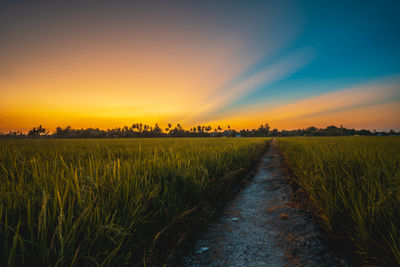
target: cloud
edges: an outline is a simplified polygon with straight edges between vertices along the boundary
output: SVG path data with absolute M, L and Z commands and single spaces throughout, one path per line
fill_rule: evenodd
M 324 126 L 332 124 L 338 125 L 345 124 L 350 127 L 364 127 L 369 128 L 374 127 L 381 127 L 381 129 L 387 129 L 396 125 L 400 125 L 398 117 L 400 113 L 400 79 L 396 78 L 387 78 L 353 87 L 344 89 L 340 89 L 304 99 L 293 101 L 290 103 L 266 109 L 261 106 L 253 107 L 248 107 L 239 111 L 235 111 L 218 118 L 213 122 L 222 121 L 226 123 L 230 123 L 236 127 L 247 127 L 257 122 L 260 124 L 267 122 L 271 123 L 273 127 L 294 129 L 298 127 L 317 126 Z
M 296 52 L 275 63 L 252 74 L 227 88 L 219 88 L 211 98 L 205 100 L 207 101 L 198 109 L 186 117 L 182 122 L 194 122 L 200 120 L 204 120 L 212 113 L 219 109 L 221 109 L 253 91 L 254 91 L 261 87 L 265 87 L 290 75 L 306 65 L 313 57 L 313 52 L 307 48 Z

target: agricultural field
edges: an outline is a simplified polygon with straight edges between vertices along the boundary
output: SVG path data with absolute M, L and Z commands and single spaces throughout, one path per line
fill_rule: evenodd
M 0 140 L 0 266 L 38 265 L 47 266 L 67 265 L 71 266 L 141 264 L 150 261 L 157 249 L 179 244 L 181 238 L 172 225 L 184 220 L 186 215 L 194 216 L 195 221 L 201 224 L 211 216 L 217 204 L 229 195 L 247 170 L 261 154 L 269 138 L 188 138 L 182 139 L 162 138 L 156 139 L 91 139 L 69 140 L 50 139 Z M 168 232 L 168 240 L 175 243 L 163 243 Z
M 400 265 L 400 137 L 329 137 L 315 138 L 297 137 L 295 138 L 279 138 L 278 145 L 290 168 L 298 188 L 307 195 L 314 209 L 315 214 L 332 238 L 341 241 L 348 238 L 352 242 L 361 257 L 379 265 L 390 266 Z
M 111 139 L 40 139 L 0 139 L 0 266 L 41 265 L 61 266 L 102 265 L 159 265 L 179 256 L 185 246 L 185 241 L 192 232 L 201 231 L 214 215 L 216 210 L 234 194 L 248 171 L 261 157 L 270 138 L 163 138 Z M 400 265 L 400 137 L 279 137 L 275 142 L 289 169 L 291 177 L 304 205 L 309 207 L 328 235 L 331 241 L 358 253 L 360 260 L 383 266 Z

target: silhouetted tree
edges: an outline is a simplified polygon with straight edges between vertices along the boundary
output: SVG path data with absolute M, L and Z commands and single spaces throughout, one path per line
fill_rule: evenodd
M 37 126 L 39 127 L 34 127 L 28 132 L 28 136 L 37 136 L 46 134 L 46 129 L 42 127 L 42 125 Z
M 393 129 L 388 132 L 382 131 L 371 131 L 364 129 L 358 130 L 352 129 L 348 129 L 341 125 L 340 127 L 333 126 L 329 126 L 325 128 L 318 128 L 313 126 L 303 129 L 289 130 L 283 130 L 273 129 L 271 132 L 269 124 L 260 125 L 259 129 L 243 129 L 239 131 L 233 130 L 228 124 L 228 130 L 221 132 L 221 127 L 219 126 L 212 131 L 212 126 L 199 125 L 194 126 L 188 130 L 183 129 L 181 125 L 177 124 L 175 128 L 169 123 L 171 127 L 165 128 L 165 133 L 157 123 L 152 127 L 146 124 L 139 123 L 135 123 L 130 127 L 125 126 L 111 129 L 103 130 L 91 128 L 83 129 L 74 129 L 70 126 L 63 127 L 57 127 L 51 136 L 62 138 L 99 138 L 106 137 L 110 138 L 129 137 L 165 137 L 169 136 L 174 137 L 207 137 L 211 136 L 215 137 L 222 136 L 234 137 L 238 135 L 245 137 L 274 136 L 328 136 L 373 135 L 377 136 L 400 135 L 400 132 L 395 132 Z M 39 136 L 49 136 L 47 130 L 41 126 L 33 127 L 26 135 L 19 131 L 11 131 L 7 133 L 0 133 L 1 138 L 14 137 L 21 137 L 28 136 L 32 137 Z

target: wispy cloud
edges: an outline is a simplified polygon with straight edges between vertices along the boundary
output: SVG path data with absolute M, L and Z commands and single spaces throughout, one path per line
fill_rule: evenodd
M 211 98 L 206 99 L 206 100 L 201 107 L 190 114 L 182 121 L 185 122 L 194 122 L 206 120 L 207 116 L 219 109 L 221 109 L 253 91 L 257 90 L 261 87 L 265 87 L 292 74 L 306 65 L 313 57 L 314 53 L 308 49 L 304 49 L 296 52 L 275 63 L 252 74 L 227 88 L 221 88 L 215 91 Z
M 263 108 L 262 106 L 252 107 L 233 112 L 217 119 L 219 121 L 230 122 L 241 127 L 248 125 L 256 121 L 260 123 L 269 122 L 275 127 L 288 128 L 304 127 L 312 125 L 321 126 L 332 124 L 338 125 L 343 124 L 354 127 L 371 127 L 371 125 L 377 125 L 385 128 L 395 125 L 400 125 L 393 123 L 399 122 L 398 115 L 400 112 L 400 79 L 396 77 L 394 78 L 382 79 L 350 88 L 340 89 L 304 99 L 295 101 L 272 108 Z

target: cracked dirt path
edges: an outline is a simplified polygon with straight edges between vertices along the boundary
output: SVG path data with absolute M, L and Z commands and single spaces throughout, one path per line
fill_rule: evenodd
M 226 207 L 222 214 L 206 233 L 196 242 L 194 250 L 184 260 L 185 266 L 315 266 L 348 266 L 347 262 L 336 255 L 323 245 L 323 238 L 308 216 L 296 209 L 290 199 L 290 187 L 287 180 L 283 177 L 281 169 L 281 158 L 275 149 L 274 139 L 262 159 L 252 180 Z

